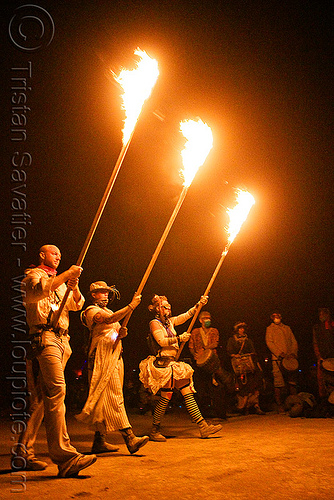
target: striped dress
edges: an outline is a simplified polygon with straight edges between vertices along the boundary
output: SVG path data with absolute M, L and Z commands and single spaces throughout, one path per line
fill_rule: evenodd
M 88 397 L 84 407 L 79 415 L 76 416 L 77 419 L 89 425 L 91 429 L 102 433 L 106 433 L 125 428 L 131 427 L 125 410 L 123 392 L 124 370 L 123 360 L 121 356 L 122 348 L 120 341 L 113 353 L 113 346 L 120 327 L 120 322 L 111 323 L 109 319 L 113 312 L 109 309 L 105 307 L 102 308 L 94 305 L 87 308 L 84 312 L 86 323 L 91 333 L 91 342 L 88 356 L 89 358 L 89 373 L 90 385 Z

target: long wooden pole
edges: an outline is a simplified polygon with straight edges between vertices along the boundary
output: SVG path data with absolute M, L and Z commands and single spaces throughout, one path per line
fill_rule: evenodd
M 185 186 L 182 191 L 179 197 L 178 201 L 170 218 L 163 233 L 157 246 L 153 254 L 149 264 L 137 289 L 134 296 L 141 294 L 142 291 L 145 285 L 152 270 L 161 250 L 169 233 L 177 215 L 181 207 L 187 193 L 189 186 Z M 126 327 L 131 316 L 132 312 L 131 312 L 123 319 L 122 327 Z M 117 337 L 114 344 L 113 350 L 115 350 L 121 338 Z
M 225 248 L 221 255 L 220 259 L 210 280 L 204 293 L 204 296 L 208 296 L 210 292 L 212 286 L 216 278 L 221 267 L 228 252 L 230 244 L 228 244 Z M 204 305 L 200 303 L 196 310 L 196 311 L 187 329 L 187 333 L 191 332 L 197 318 L 203 306 Z M 182 342 L 175 358 L 178 360 L 185 344 L 185 342 Z
M 85 257 L 105 207 L 108 200 L 111 192 L 124 159 L 132 138 L 134 131 L 133 130 L 128 141 L 122 148 L 115 165 L 106 188 L 95 216 L 77 261 L 76 265 L 81 267 Z M 56 312 L 54 316 L 52 324 L 54 328 L 57 328 L 61 314 L 64 308 L 70 292 L 70 288 L 67 288 L 62 300 L 59 308 Z

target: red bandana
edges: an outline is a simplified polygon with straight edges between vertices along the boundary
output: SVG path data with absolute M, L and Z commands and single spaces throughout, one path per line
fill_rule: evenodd
M 57 270 L 43 264 L 40 264 L 40 265 L 36 267 L 39 268 L 43 270 L 50 276 L 56 276 L 57 274 Z

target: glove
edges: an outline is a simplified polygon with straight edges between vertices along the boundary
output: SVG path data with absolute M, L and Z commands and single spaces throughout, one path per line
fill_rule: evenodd
M 186 342 L 190 339 L 191 335 L 190 333 L 186 332 L 183 333 L 178 337 L 181 342 Z
M 128 332 L 128 331 L 127 327 L 121 327 L 119 330 L 118 334 L 118 338 L 121 339 L 127 336 Z
M 141 300 L 141 295 L 135 295 L 132 300 L 129 304 L 129 306 L 132 311 L 140 304 Z
M 204 305 L 206 305 L 208 302 L 209 297 L 207 296 L 201 296 L 199 303 L 199 304 Z

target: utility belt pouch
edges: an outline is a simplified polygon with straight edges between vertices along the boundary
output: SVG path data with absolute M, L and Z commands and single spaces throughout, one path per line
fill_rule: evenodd
M 42 328 L 35 333 L 30 335 L 31 339 L 31 344 L 27 347 L 26 352 L 26 357 L 28 360 L 32 360 L 38 356 L 42 352 L 45 347 L 43 343 L 43 335 L 44 329 Z

